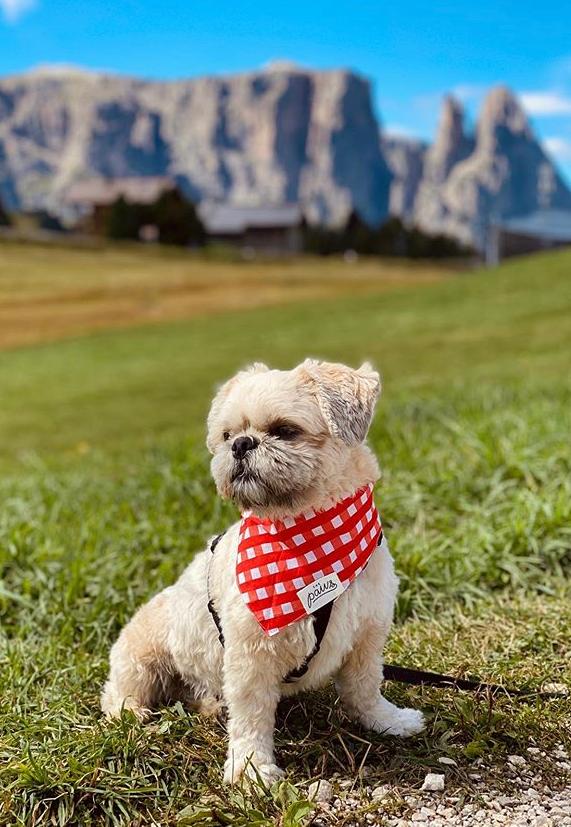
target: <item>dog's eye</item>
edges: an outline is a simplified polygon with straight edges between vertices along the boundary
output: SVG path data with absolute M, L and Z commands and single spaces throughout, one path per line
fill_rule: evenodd
M 230 437 L 230 432 L 226 431 L 223 433 L 223 437 L 224 441 L 228 441 L 228 440 Z
M 286 423 L 274 424 L 269 428 L 268 432 L 270 436 L 283 440 L 291 440 L 300 435 L 301 429 L 292 424 Z

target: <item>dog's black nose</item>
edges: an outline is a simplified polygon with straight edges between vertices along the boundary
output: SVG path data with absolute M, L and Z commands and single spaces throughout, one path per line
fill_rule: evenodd
M 245 456 L 247 452 L 256 448 L 259 443 L 257 439 L 251 436 L 240 436 L 233 441 L 232 448 L 232 453 L 236 459 L 241 459 Z

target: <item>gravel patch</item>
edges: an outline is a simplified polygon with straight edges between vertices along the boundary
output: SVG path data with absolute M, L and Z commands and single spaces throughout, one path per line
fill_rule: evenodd
M 370 771 L 363 773 L 359 779 L 332 778 L 331 798 L 320 805 L 312 821 L 312 827 L 323 827 L 334 824 L 349 827 L 375 826 L 384 827 L 450 827 L 571 827 L 571 761 L 567 748 L 562 744 L 549 754 L 536 747 L 529 747 L 524 755 L 509 755 L 503 764 L 487 766 L 483 758 L 473 762 L 470 768 L 478 771 L 462 776 L 451 761 L 440 761 L 441 773 L 429 773 L 424 780 L 427 787 L 372 783 Z

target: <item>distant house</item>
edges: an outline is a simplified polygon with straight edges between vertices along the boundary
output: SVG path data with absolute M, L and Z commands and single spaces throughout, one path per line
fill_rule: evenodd
M 267 254 L 295 254 L 303 249 L 303 235 L 304 217 L 299 205 L 290 204 L 267 206 L 244 206 L 221 203 L 203 202 L 199 207 L 198 211 L 209 241 L 236 246 L 245 251 Z
M 70 186 L 65 195 L 66 204 L 72 206 L 85 213 L 97 205 L 108 206 L 122 196 L 128 203 L 141 203 L 146 204 L 153 203 L 164 192 L 176 188 L 176 183 L 169 177 L 133 177 L 115 178 L 93 177 L 78 181 Z
M 163 193 L 176 189 L 176 184 L 173 179 L 166 177 L 135 177 L 113 178 L 96 177 L 88 178 L 78 181 L 70 186 L 65 195 L 65 206 L 80 222 L 84 229 L 96 232 L 101 232 L 105 213 L 109 206 L 121 197 L 130 204 L 153 204 Z
M 571 211 L 555 210 L 546 209 L 510 219 L 491 225 L 486 246 L 486 263 L 491 266 L 495 265 L 505 258 L 571 245 Z

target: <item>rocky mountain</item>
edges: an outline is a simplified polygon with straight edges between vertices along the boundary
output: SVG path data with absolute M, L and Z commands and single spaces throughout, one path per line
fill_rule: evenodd
M 420 177 L 417 160 L 409 167 L 409 177 L 397 182 L 399 190 L 407 188 L 409 208 L 402 215 L 428 232 L 447 234 L 480 249 L 484 246 L 490 222 L 546 208 L 571 209 L 571 194 L 552 162 L 545 153 L 515 95 L 503 86 L 491 90 L 485 101 L 473 136 L 466 131 L 464 115 L 461 105 L 449 97 L 445 99 L 435 142 L 425 153 Z M 392 188 L 389 196 L 391 205 L 395 196 Z
M 465 130 L 463 107 L 455 99 L 448 95 L 444 100 L 440 119 L 434 143 L 426 152 L 422 176 L 416 193 L 412 215 L 413 219 L 424 226 L 440 229 L 445 219 L 445 210 L 440 197 L 441 190 L 455 166 L 471 155 L 475 147 L 475 141 Z
M 77 70 L 41 70 L 0 80 L 0 199 L 9 209 L 43 209 L 65 216 L 74 214 L 69 195 L 83 182 L 90 184 L 113 178 L 145 180 L 171 178 L 195 201 L 213 200 L 250 206 L 298 202 L 311 223 L 341 224 L 354 209 L 373 226 L 392 213 L 430 232 L 445 233 L 482 248 L 490 222 L 545 207 L 571 209 L 571 194 L 534 134 L 517 98 L 504 86 L 493 89 L 484 103 L 474 135 L 466 128 L 462 105 L 449 96 L 445 100 L 434 144 L 379 134 L 368 82 L 356 73 L 342 70 L 317 72 L 275 64 L 262 71 L 230 76 L 166 82 L 150 81 Z
M 413 220 L 416 197 L 423 177 L 425 162 L 428 146 L 423 142 L 412 138 L 381 134 L 381 150 L 391 173 L 391 183 L 389 193 L 389 212 L 393 215 L 399 216 L 408 221 Z
M 208 77 L 186 81 L 160 82 L 72 70 L 61 71 L 43 70 L 0 80 L 0 198 L 9 208 L 46 209 L 60 214 L 65 211 L 66 193 L 75 182 L 100 177 L 170 176 L 195 200 L 209 199 L 244 204 L 300 202 L 310 222 L 341 223 L 354 208 L 370 223 L 377 223 L 387 215 L 390 174 L 378 142 L 378 126 L 372 106 L 368 81 L 349 71 L 312 72 L 276 65 L 262 71 L 226 77 Z

